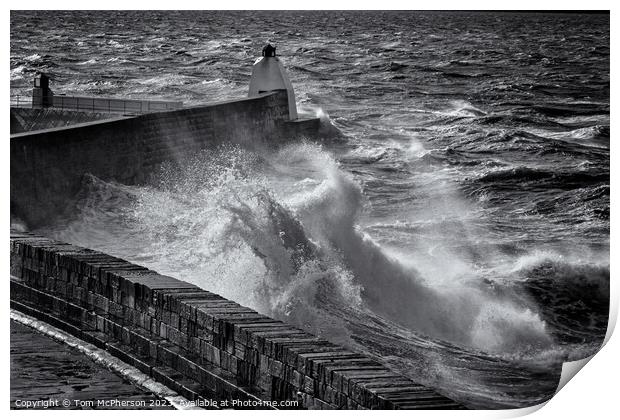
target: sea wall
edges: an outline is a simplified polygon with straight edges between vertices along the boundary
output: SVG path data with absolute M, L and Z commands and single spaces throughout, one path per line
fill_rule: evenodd
M 26 222 L 32 229 L 64 213 L 81 187 L 83 175 L 89 173 L 107 181 L 111 180 L 126 184 L 144 183 L 151 171 L 167 160 L 179 160 L 197 150 L 223 143 L 250 146 L 277 142 L 283 139 L 318 132 L 319 124 L 317 119 L 288 122 L 288 105 L 286 91 L 280 91 L 256 97 L 178 110 L 89 122 L 65 127 L 11 134 L 11 213 Z
M 211 398 L 246 401 L 261 408 L 260 401 L 296 401 L 299 405 L 293 408 L 328 409 L 336 408 L 421 409 L 453 409 L 462 407 L 437 393 L 389 370 L 371 358 L 352 352 L 188 283 L 102 253 L 26 233 L 11 232 L 11 307 L 38 318 L 106 350 L 190 399 Z

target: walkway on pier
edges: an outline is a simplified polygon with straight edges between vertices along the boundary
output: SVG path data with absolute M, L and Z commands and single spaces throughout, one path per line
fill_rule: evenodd
M 129 409 L 133 408 L 146 409 L 169 409 L 173 407 L 150 406 L 158 397 L 136 385 L 130 383 L 116 374 L 97 364 L 87 356 L 24 325 L 11 321 L 10 326 L 10 350 L 11 364 L 10 403 L 11 409 L 25 409 L 25 402 L 50 401 L 50 409 Z M 65 400 L 70 402 L 68 407 L 62 406 Z M 40 402 L 36 408 L 45 408 Z M 84 403 L 75 404 L 76 399 Z M 97 401 L 106 401 L 98 405 Z M 121 407 L 119 403 L 127 404 Z

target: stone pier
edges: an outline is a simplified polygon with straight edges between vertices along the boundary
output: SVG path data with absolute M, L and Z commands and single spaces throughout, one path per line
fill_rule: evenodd
M 81 188 L 85 173 L 91 174 L 105 181 L 114 181 L 128 185 L 145 184 L 152 173 L 164 163 L 191 156 L 204 149 L 214 149 L 221 145 L 235 145 L 246 148 L 259 147 L 270 147 L 295 138 L 318 135 L 320 122 L 315 118 L 290 121 L 286 91 L 275 91 L 255 97 L 169 111 L 132 116 L 116 116 L 64 111 L 52 108 L 40 109 L 11 109 L 11 121 L 15 133 L 11 134 L 10 153 L 11 212 L 34 229 L 66 213 Z
M 463 409 L 461 405 L 414 381 L 391 371 L 375 360 L 324 340 L 188 283 L 99 252 L 31 234 L 11 231 L 11 307 L 50 324 L 101 348 L 150 376 L 190 400 L 213 399 L 243 402 L 245 406 L 256 408 L 333 409 Z

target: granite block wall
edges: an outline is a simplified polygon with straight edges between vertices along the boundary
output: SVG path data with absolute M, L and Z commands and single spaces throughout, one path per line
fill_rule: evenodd
M 391 371 L 375 360 L 324 340 L 191 284 L 102 253 L 26 233 L 11 232 L 11 307 L 50 323 L 105 349 L 192 400 L 214 398 L 243 401 L 253 408 L 265 408 L 263 401 L 277 402 L 279 408 L 333 409 L 459 409 L 460 405 L 428 388 Z

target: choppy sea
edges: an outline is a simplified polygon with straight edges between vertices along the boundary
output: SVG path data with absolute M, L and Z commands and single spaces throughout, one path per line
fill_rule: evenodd
M 375 357 L 399 372 L 473 408 L 527 407 L 548 399 L 557 387 L 562 361 L 590 356 L 600 345 L 606 330 L 609 299 L 610 65 L 609 15 L 568 13 L 290 11 L 286 12 L 16 11 L 11 13 L 10 94 L 27 96 L 36 70 L 52 75 L 52 90 L 74 94 L 181 100 L 191 105 L 247 96 L 251 67 L 266 42 L 273 42 L 295 88 L 300 112 L 336 126 L 344 138 L 288 143 L 269 153 L 223 145 L 188 159 L 166 163 L 147 186 L 128 186 L 87 176 L 73 218 L 40 230 L 47 235 L 100 250 L 192 282 L 265 313 Z

